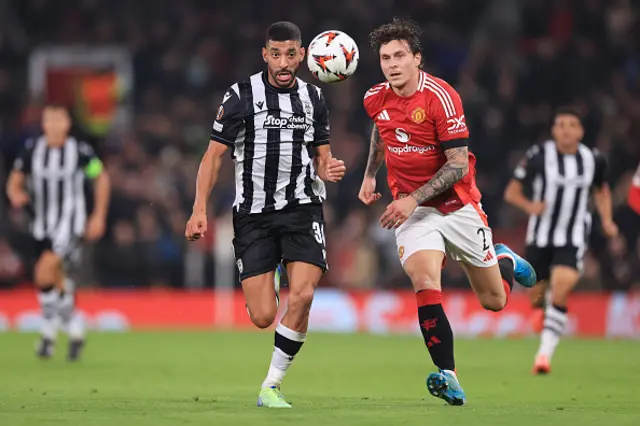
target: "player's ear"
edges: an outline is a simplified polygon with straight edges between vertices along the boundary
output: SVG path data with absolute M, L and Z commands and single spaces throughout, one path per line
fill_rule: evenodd
M 306 51 L 304 47 L 301 47 L 300 50 L 301 57 L 300 59 L 300 63 L 302 63 L 305 57 L 306 53 Z
M 419 68 L 422 62 L 422 57 L 420 52 L 419 52 L 414 55 L 414 59 L 416 64 Z
M 267 60 L 267 51 L 266 47 L 263 47 L 262 50 L 262 54 L 263 60 L 266 64 Z

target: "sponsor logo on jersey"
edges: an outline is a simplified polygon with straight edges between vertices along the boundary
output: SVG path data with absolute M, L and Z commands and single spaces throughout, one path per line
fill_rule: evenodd
M 403 147 L 391 146 L 387 146 L 387 149 L 391 152 L 395 154 L 400 155 L 404 153 L 414 153 L 423 154 L 427 152 L 434 151 L 435 147 L 431 145 L 423 146 L 418 146 L 405 144 Z
M 463 132 L 467 130 L 467 127 L 465 121 L 465 116 L 464 114 L 459 117 L 454 117 L 447 120 L 447 124 L 448 122 L 449 126 L 447 129 L 450 133 L 459 133 Z
M 411 135 L 405 130 L 401 128 L 396 128 L 395 130 L 395 134 L 398 141 L 402 143 L 406 143 L 411 139 Z
M 416 123 L 420 124 L 425 121 L 426 117 L 426 113 L 424 109 L 420 107 L 418 107 L 412 111 L 411 116 L 411 120 Z
M 220 105 L 217 113 L 216 120 L 216 121 L 220 121 L 224 114 L 224 109 L 223 105 Z
M 292 116 L 283 118 L 272 116 L 274 115 L 268 115 L 264 123 L 263 128 L 268 129 L 277 129 L 300 130 L 305 130 L 309 129 L 310 125 L 306 120 L 306 117 L 300 116 Z

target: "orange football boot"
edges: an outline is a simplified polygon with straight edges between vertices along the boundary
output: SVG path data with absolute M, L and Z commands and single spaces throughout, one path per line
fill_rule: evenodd
M 543 355 L 536 356 L 533 368 L 533 374 L 538 375 L 545 375 L 550 373 L 551 369 L 550 365 L 550 361 L 548 357 Z

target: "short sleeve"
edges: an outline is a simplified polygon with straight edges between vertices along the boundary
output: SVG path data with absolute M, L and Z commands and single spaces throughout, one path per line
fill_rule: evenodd
M 33 140 L 27 140 L 24 147 L 20 152 L 13 162 L 13 170 L 27 174 L 31 173 L 31 167 L 33 152 L 35 144 Z
M 212 130 L 210 135 L 210 139 L 229 146 L 233 146 L 238 136 L 244 125 L 244 105 L 240 98 L 239 89 L 238 85 L 235 84 L 227 90 L 219 107 L 216 118 L 213 124 Z
M 330 143 L 330 130 L 329 113 L 327 103 L 321 91 L 318 89 L 318 97 L 314 111 L 314 138 L 313 145 L 318 146 L 328 144 Z
M 469 130 L 467 126 L 461 98 L 457 92 L 448 84 L 442 80 L 429 77 L 425 77 L 425 90 L 431 92 L 430 111 L 432 120 L 435 124 L 438 142 L 444 142 L 469 138 Z
M 608 164 L 606 159 L 602 152 L 597 149 L 593 149 L 592 152 L 593 152 L 595 165 L 594 176 L 592 183 L 593 188 L 594 187 L 600 188 L 608 183 Z
M 525 155 L 518 164 L 513 173 L 513 179 L 517 180 L 525 184 L 532 181 L 538 169 L 538 165 L 542 154 L 542 151 L 538 145 L 535 145 L 528 149 Z
M 104 170 L 104 165 L 92 146 L 84 142 L 78 142 L 78 167 L 84 170 L 86 176 L 91 179 L 97 178 Z

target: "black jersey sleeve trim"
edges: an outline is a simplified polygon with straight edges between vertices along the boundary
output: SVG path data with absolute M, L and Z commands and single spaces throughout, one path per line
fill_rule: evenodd
M 462 138 L 458 139 L 455 139 L 446 141 L 442 141 L 441 144 L 444 150 L 445 150 L 467 146 L 468 146 L 468 139 L 466 138 Z

